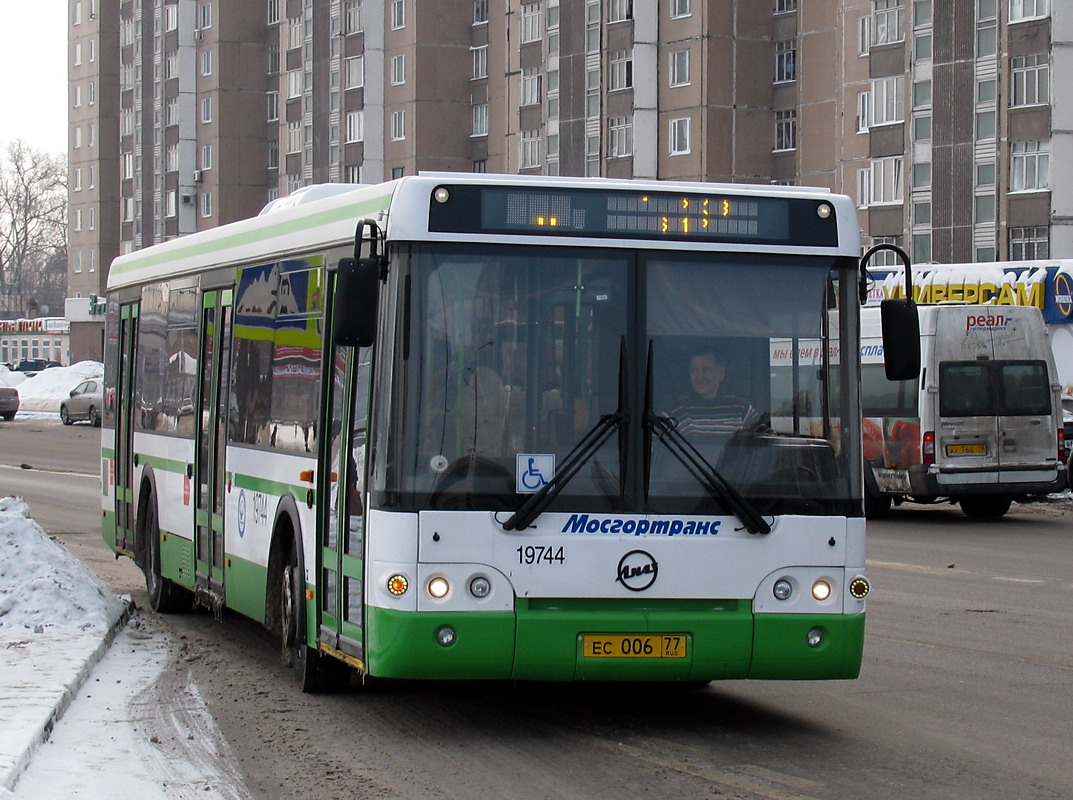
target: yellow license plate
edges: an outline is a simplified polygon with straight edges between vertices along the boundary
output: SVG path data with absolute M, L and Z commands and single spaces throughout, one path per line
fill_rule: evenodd
M 585 634 L 583 638 L 583 655 L 587 658 L 687 658 L 687 636 L 683 634 Z
M 947 456 L 970 455 L 987 455 L 987 448 L 986 444 L 980 443 L 973 444 L 956 444 L 946 445 L 945 449 Z

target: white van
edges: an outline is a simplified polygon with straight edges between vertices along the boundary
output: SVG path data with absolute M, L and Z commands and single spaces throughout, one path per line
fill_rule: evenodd
M 1012 500 L 1025 500 L 1067 488 L 1060 387 L 1045 323 L 1038 307 L 942 304 L 917 306 L 920 322 L 921 371 L 918 380 L 887 381 L 884 371 L 879 307 L 862 308 L 862 398 L 867 512 L 870 517 L 883 516 L 894 502 L 959 502 L 966 516 L 991 519 L 1007 513 Z

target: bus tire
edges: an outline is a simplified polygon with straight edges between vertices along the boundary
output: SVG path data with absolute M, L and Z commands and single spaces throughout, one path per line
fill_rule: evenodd
M 188 610 L 191 603 L 191 595 L 187 590 L 161 575 L 160 556 L 160 535 L 157 505 L 153 496 L 149 494 L 141 516 L 141 534 L 145 545 L 143 571 L 145 578 L 150 607 L 158 613 L 174 613 Z
M 960 498 L 960 503 L 963 513 L 971 519 L 998 519 L 1007 513 L 1011 505 L 1010 497 L 984 495 Z
M 301 691 L 307 693 L 318 693 L 336 690 L 345 686 L 349 679 L 349 670 L 346 665 L 321 653 L 307 644 L 307 628 L 306 624 L 304 574 L 295 537 L 287 537 L 277 579 L 279 583 L 278 600 L 280 605 L 278 613 L 281 653 L 284 664 L 290 667 Z

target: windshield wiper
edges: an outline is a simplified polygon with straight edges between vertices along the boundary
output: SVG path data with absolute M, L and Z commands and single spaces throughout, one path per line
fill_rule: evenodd
M 620 356 L 618 409 L 613 413 L 603 415 L 566 456 L 560 468 L 556 470 L 554 477 L 528 498 L 502 525 L 506 531 L 525 529 L 535 520 L 585 464 L 602 446 L 616 429 L 620 431 L 620 487 L 624 486 L 625 472 L 625 448 L 623 444 L 623 436 L 629 423 L 627 385 L 625 378 L 626 366 L 625 337 L 620 342 Z
M 650 341 L 649 347 L 646 380 L 644 423 L 645 433 L 645 497 L 647 502 L 650 479 L 652 438 L 654 434 L 709 493 L 723 502 L 751 534 L 761 533 L 766 534 L 771 531 L 771 527 L 756 508 L 728 482 L 700 451 L 677 430 L 675 421 L 668 417 L 655 414 L 652 409 L 652 345 Z

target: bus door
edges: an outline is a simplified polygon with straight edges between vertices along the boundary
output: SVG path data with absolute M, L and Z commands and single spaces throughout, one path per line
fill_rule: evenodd
M 137 515 L 133 497 L 133 436 L 132 431 L 135 415 L 141 413 L 140 398 L 136 397 L 132 385 L 133 369 L 137 336 L 138 304 L 121 306 L 118 330 L 118 369 L 115 392 L 115 449 L 114 453 L 115 549 L 132 556 L 136 551 L 135 534 Z
M 220 614 L 224 600 L 224 508 L 226 488 L 225 459 L 229 405 L 230 340 L 232 317 L 232 290 L 204 292 L 201 315 L 201 344 L 198 401 L 198 427 L 195 442 L 194 467 L 195 507 L 195 587 L 198 601 Z
M 365 457 L 371 350 L 366 348 L 331 347 L 328 417 L 331 433 L 324 441 L 325 453 L 321 463 L 325 464 L 318 486 L 318 495 L 329 500 L 320 506 L 320 600 L 318 605 L 319 641 L 348 657 L 361 662 L 363 657 L 363 568 Z

